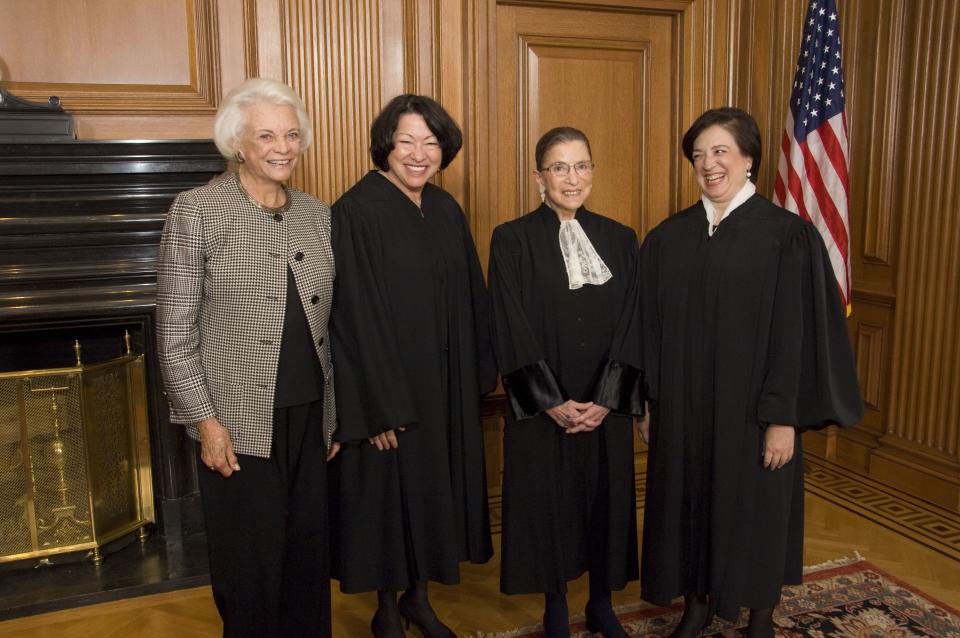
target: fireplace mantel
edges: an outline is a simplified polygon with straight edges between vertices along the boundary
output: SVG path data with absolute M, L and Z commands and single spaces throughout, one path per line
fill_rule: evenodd
M 99 141 L 95 142 L 21 143 L 0 143 L 0 324 L 93 316 L 150 313 L 154 307 L 157 247 L 166 209 L 176 193 L 204 183 L 225 168 L 225 162 L 211 141 Z

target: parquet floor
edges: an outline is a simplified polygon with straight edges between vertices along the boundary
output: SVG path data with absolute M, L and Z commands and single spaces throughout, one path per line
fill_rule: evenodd
M 956 609 L 960 609 L 960 563 L 812 494 L 808 494 L 806 506 L 806 564 L 813 564 L 853 555 L 857 551 L 879 567 Z M 9 621 L 0 623 L 0 636 L 7 638 L 149 638 L 173 635 L 178 638 L 208 638 L 220 635 L 220 623 L 208 588 L 204 587 L 126 600 Z M 498 563 L 496 559 L 483 566 L 465 565 L 462 570 L 462 584 L 457 587 L 432 586 L 432 598 L 441 616 L 462 636 L 481 631 L 505 630 L 538 623 L 542 599 L 538 596 L 504 596 L 498 593 Z M 346 596 L 334 594 L 334 635 L 338 637 L 369 636 L 368 622 L 375 605 L 375 595 Z M 581 611 L 586 598 L 586 581 L 582 579 L 571 588 L 569 599 L 572 614 Z M 636 602 L 640 588 L 635 584 L 615 597 L 616 604 Z

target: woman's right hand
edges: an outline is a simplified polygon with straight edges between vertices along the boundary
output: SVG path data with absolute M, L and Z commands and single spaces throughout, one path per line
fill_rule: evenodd
M 374 446 L 380 451 L 398 448 L 398 439 L 396 435 L 396 431 L 402 432 L 406 430 L 403 426 L 396 429 L 390 429 L 368 439 L 369 443 Z
M 568 429 L 575 426 L 574 420 L 584 411 L 593 406 L 593 402 L 581 403 L 572 400 L 568 400 L 559 405 L 549 408 L 545 411 L 555 422 L 558 426 L 564 429 Z
M 233 450 L 229 432 L 214 416 L 198 423 L 201 442 L 201 460 L 210 470 L 219 472 L 223 477 L 230 477 L 232 473 L 241 469 Z

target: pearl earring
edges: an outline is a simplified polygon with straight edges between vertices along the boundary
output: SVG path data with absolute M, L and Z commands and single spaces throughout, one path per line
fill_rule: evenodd
M 748 179 L 751 178 L 752 174 L 751 170 L 748 170 L 746 174 L 746 175 Z

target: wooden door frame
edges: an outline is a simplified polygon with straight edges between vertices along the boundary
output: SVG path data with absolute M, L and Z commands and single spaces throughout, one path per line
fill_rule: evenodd
M 730 104 L 734 97 L 735 44 L 739 31 L 736 27 L 740 20 L 742 0 L 462 0 L 456 10 L 463 23 L 461 34 L 462 55 L 456 69 L 446 66 L 441 73 L 441 87 L 460 84 L 456 94 L 463 98 L 462 120 L 465 132 L 463 184 L 460 189 L 482 263 L 486 264 L 490 238 L 497 222 L 496 207 L 498 137 L 496 69 L 496 15 L 498 5 L 505 5 L 613 12 L 666 14 L 671 16 L 678 50 L 673 57 L 677 65 L 673 89 L 680 105 L 668 124 L 678 145 L 669 158 L 671 169 L 671 213 L 692 200 L 699 192 L 679 148 L 679 140 L 685 127 L 703 110 L 715 106 Z M 704 46 L 696 47 L 689 43 L 704 42 Z M 443 11 L 451 11 L 445 2 Z M 451 48 L 442 44 L 445 53 Z

